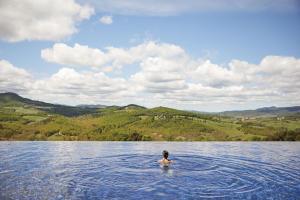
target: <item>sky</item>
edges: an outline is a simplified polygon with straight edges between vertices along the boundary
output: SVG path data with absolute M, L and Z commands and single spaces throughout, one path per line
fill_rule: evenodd
M 87 104 L 124 105 L 133 103 L 148 107 L 164 106 L 187 110 L 194 110 L 214 112 L 218 111 L 251 109 L 270 106 L 291 106 L 300 105 L 300 4 L 298 0 L 246 0 L 242 1 L 234 0 L 166 0 L 162 1 L 154 0 L 86 0 L 64 0 L 63 5 L 61 0 L 0 0 L 0 92 L 14 92 L 26 97 L 47 102 L 70 105 Z

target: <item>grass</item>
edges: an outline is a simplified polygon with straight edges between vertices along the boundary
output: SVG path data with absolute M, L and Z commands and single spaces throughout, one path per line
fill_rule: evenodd
M 48 118 L 47 117 L 34 115 L 25 115 L 27 116 L 23 116 L 23 118 L 34 122 L 39 122 L 44 120 Z
M 24 107 L 20 106 L 16 107 L 17 106 L 13 106 L 11 107 L 7 107 L 5 108 L 11 109 L 18 113 L 23 114 L 38 114 L 40 111 L 38 109 L 29 107 Z
M 136 108 L 132 107 L 125 109 L 114 107 L 99 109 L 97 113 L 78 116 L 76 117 L 68 117 L 57 114 L 51 114 L 29 106 L 20 105 L 20 106 L 13 105 L 11 106 L 0 107 L 0 139 L 5 140 L 120 140 L 124 141 L 133 140 L 178 141 L 232 141 L 275 140 L 300 140 L 300 117 L 288 117 L 281 121 L 274 117 L 266 118 L 257 118 L 252 120 L 240 121 L 234 118 L 195 113 L 160 107 L 152 109 Z

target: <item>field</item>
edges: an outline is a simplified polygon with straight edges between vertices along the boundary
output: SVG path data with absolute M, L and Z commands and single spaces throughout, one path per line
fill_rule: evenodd
M 274 140 L 300 140 L 300 117 L 297 115 L 283 117 L 239 118 L 208 114 L 203 114 L 177 110 L 163 107 L 148 109 L 136 106 L 120 107 L 110 107 L 98 109 L 92 114 L 85 114 L 71 117 L 58 114 L 50 113 L 44 110 L 37 109 L 36 107 L 22 104 L 6 105 L 0 107 L 0 140 L 99 140 L 122 141 L 224 141 L 251 141 Z

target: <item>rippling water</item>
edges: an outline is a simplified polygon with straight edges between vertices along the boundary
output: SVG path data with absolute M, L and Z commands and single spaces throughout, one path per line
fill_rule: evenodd
M 295 142 L 194 142 L 190 143 L 186 142 L 173 143 L 163 142 L 0 142 L 0 199 L 143 199 L 274 199 L 300 199 L 300 142 Z M 169 150 L 171 159 L 175 161 L 170 168 L 161 168 L 157 162 L 161 156 L 161 151 L 165 149 Z

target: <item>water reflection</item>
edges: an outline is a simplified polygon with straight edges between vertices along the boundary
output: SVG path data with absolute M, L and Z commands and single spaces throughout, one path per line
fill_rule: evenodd
M 173 170 L 170 165 L 160 165 L 161 170 L 162 174 L 169 175 L 167 176 L 172 176 L 173 174 Z

